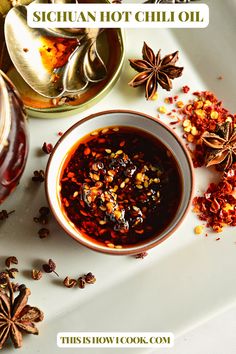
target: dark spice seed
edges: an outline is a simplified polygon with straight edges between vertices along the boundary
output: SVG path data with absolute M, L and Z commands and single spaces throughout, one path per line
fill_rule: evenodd
M 55 271 L 56 267 L 56 263 L 51 259 L 49 259 L 48 263 L 42 265 L 43 270 L 47 273 L 52 273 L 52 272 L 56 274 L 59 277 L 58 273 Z
M 7 212 L 7 210 L 3 210 L 1 211 L 0 212 L 0 220 L 3 220 L 8 218 L 10 214 L 14 213 L 16 211 L 14 210 L 10 212 Z
M 5 260 L 5 264 L 8 268 L 12 265 L 10 264 L 18 264 L 18 260 L 15 256 L 11 256 L 9 257 Z
M 43 207 L 45 206 L 41 207 L 39 210 L 39 213 L 44 216 L 46 216 L 50 214 L 50 209 L 47 207 Z
M 44 206 L 39 209 L 39 213 L 40 215 L 33 218 L 34 222 L 39 223 L 43 225 L 44 225 L 48 224 L 49 220 L 50 213 L 50 209 L 48 207 L 44 207 Z
M 85 288 L 86 283 L 84 278 L 83 277 L 79 277 L 78 280 L 78 287 L 81 289 Z
M 44 142 L 43 146 L 42 147 L 42 151 L 46 154 L 51 154 L 51 153 L 53 150 L 53 145 L 49 143 Z
M 50 233 L 49 229 L 45 228 L 41 228 L 38 232 L 39 237 L 42 239 L 48 237 Z
M 42 277 L 42 272 L 39 270 L 33 269 L 32 272 L 31 277 L 32 275 L 32 279 L 36 280 L 40 280 Z
M 77 281 L 74 279 L 72 279 L 67 276 L 64 280 L 63 282 L 64 286 L 68 288 L 72 288 L 76 286 L 77 285 Z
M 84 278 L 86 283 L 90 284 L 94 284 L 96 281 L 96 279 L 94 275 L 90 272 L 88 273 L 84 276 Z
M 143 259 L 149 254 L 147 252 L 144 252 L 140 253 L 136 255 L 135 256 L 136 259 Z
M 48 224 L 48 216 L 40 215 L 39 217 L 35 217 L 33 218 L 34 222 L 44 225 Z
M 36 182 L 40 182 L 40 183 L 44 182 L 45 178 L 45 174 L 43 170 L 37 170 L 33 172 L 33 174 L 32 181 Z

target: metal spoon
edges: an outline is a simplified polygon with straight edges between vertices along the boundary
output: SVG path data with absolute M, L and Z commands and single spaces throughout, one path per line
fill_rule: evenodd
M 86 29 L 86 36 L 80 40 L 80 46 L 74 52 L 69 59 L 68 63 L 65 68 L 64 74 L 63 85 L 66 91 L 69 92 L 74 93 L 83 89 L 87 86 L 88 82 L 92 82 L 96 83 L 104 79 L 107 73 L 106 67 L 102 60 L 99 56 L 96 49 L 96 39 L 99 34 L 102 30 L 96 29 Z
M 68 93 L 74 93 L 85 89 L 89 82 L 97 82 L 102 80 L 106 77 L 107 71 L 104 63 L 97 52 L 96 43 L 97 37 L 103 31 L 98 29 L 79 29 L 72 34 L 70 30 L 44 29 L 38 29 L 30 28 L 27 24 L 27 8 L 24 6 L 18 6 L 10 10 L 7 15 L 5 21 L 5 35 L 8 52 L 14 65 L 25 81 L 37 92 L 43 96 L 50 98 L 57 98 Z M 63 38 L 78 38 L 78 46 L 71 55 L 66 65 L 51 72 L 44 66 L 39 50 L 42 44 L 41 39 L 48 36 L 53 36 Z M 55 83 L 52 79 L 52 73 L 58 74 L 59 78 Z

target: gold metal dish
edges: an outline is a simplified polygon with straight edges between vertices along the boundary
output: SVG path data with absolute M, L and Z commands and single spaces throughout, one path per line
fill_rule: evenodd
M 98 82 L 90 82 L 86 89 L 79 92 L 71 98 L 63 97 L 56 99 L 47 98 L 39 94 L 30 87 L 24 80 L 12 63 L 9 57 L 5 43 L 4 30 L 4 17 L 0 15 L 0 68 L 6 73 L 16 86 L 31 117 L 48 118 L 56 118 L 66 116 L 73 112 L 73 113 L 85 110 L 97 102 L 109 92 L 119 77 L 122 67 L 124 59 L 124 32 L 120 29 L 105 29 L 99 36 L 96 44 L 98 53 L 105 65 L 106 65 L 107 73 L 106 77 L 102 80 Z M 87 2 L 98 2 L 91 0 Z M 27 51 L 27 42 L 25 45 Z M 104 0 L 104 4 L 108 2 Z

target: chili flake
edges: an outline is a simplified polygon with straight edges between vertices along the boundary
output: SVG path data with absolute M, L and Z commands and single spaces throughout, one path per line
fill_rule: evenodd
M 194 148 L 191 152 L 192 157 L 193 161 L 195 167 L 199 167 L 203 166 L 205 162 L 205 158 L 207 151 L 206 147 L 201 141 L 201 137 L 204 132 L 214 133 L 219 125 L 225 122 L 232 122 L 232 124 L 236 125 L 236 115 L 230 114 L 228 110 L 223 107 L 222 101 L 218 100 L 214 93 L 207 91 L 198 91 L 193 93 L 196 99 L 191 99 L 188 103 L 178 110 L 178 114 L 183 118 L 181 120 L 184 133 L 183 138 L 186 139 L 188 143 L 194 144 Z M 177 106 L 182 107 L 177 101 Z
M 186 85 L 182 87 L 182 89 L 183 93 L 187 94 L 190 90 L 189 86 Z

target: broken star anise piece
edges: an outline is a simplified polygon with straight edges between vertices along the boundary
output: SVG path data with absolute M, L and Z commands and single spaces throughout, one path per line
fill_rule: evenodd
M 43 314 L 38 308 L 27 305 L 28 298 L 31 293 L 29 288 L 21 288 L 18 296 L 14 298 L 13 288 L 8 276 L 7 287 L 3 290 L 0 291 L 0 349 L 2 349 L 9 336 L 13 343 L 16 348 L 20 348 L 22 345 L 22 333 L 38 334 L 38 330 L 35 326 L 35 323 L 43 320 Z
M 160 49 L 156 56 L 152 49 L 144 42 L 142 53 L 143 55 L 143 59 L 129 59 L 131 67 L 133 67 L 139 73 L 128 84 L 133 87 L 137 87 L 141 85 L 145 85 L 145 95 L 148 101 L 157 93 L 158 83 L 164 89 L 168 91 L 172 90 L 172 80 L 181 76 L 183 71 L 183 67 L 179 67 L 175 66 L 178 59 L 178 51 L 171 54 L 167 55 L 161 59 Z
M 213 165 L 218 165 L 219 169 L 226 170 L 231 167 L 233 163 L 236 159 L 236 129 L 233 122 L 225 122 L 219 125 L 214 133 L 208 132 L 204 132 L 202 136 L 202 141 L 206 146 L 208 150 L 206 157 L 206 167 L 209 167 Z

